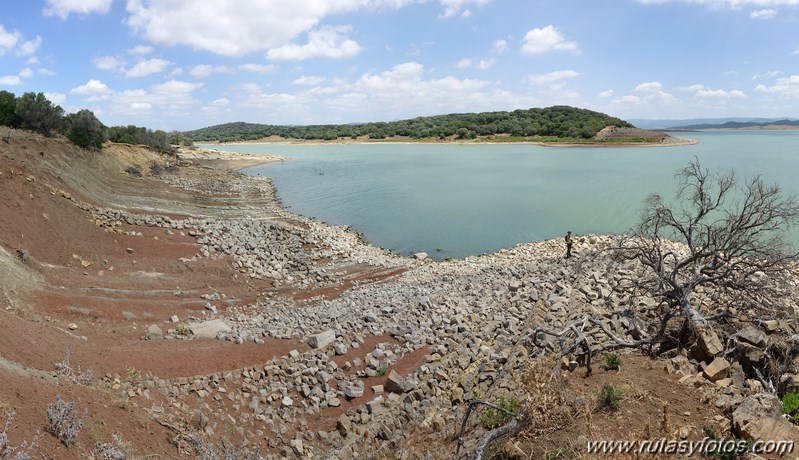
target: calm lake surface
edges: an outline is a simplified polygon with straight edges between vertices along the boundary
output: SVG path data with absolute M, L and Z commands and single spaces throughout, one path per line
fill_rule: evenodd
M 788 192 L 799 195 L 799 131 L 737 131 L 729 132 L 677 133 L 678 137 L 701 141 L 698 145 L 670 147 L 580 148 L 543 147 L 532 145 L 433 145 L 405 144 L 311 145 L 263 144 L 221 146 L 203 145 L 220 150 L 283 155 L 290 160 L 250 168 L 244 172 L 272 177 L 283 202 L 291 211 L 335 225 L 347 225 L 364 234 L 365 240 L 403 255 L 423 251 L 438 259 L 492 252 L 521 243 L 560 237 L 570 228 L 575 234 L 622 233 L 636 223 L 641 204 L 649 193 L 656 192 L 671 198 L 675 189 L 674 173 L 696 156 L 703 166 L 713 170 L 734 168 L 742 179 L 761 174 L 768 183 L 778 183 Z M 799 248 L 799 231 L 790 236 L 791 242 Z

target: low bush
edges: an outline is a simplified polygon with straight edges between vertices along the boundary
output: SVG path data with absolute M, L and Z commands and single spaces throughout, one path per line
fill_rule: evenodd
M 597 408 L 600 410 L 606 409 L 611 411 L 615 411 L 620 407 L 620 403 L 623 397 L 623 392 L 611 384 L 605 384 L 599 392 L 597 396 Z
M 72 445 L 83 425 L 87 415 L 87 410 L 79 419 L 74 409 L 75 403 L 67 403 L 61 399 L 60 395 L 56 395 L 56 400 L 47 406 L 47 414 L 49 421 L 49 431 L 54 435 L 66 446 Z

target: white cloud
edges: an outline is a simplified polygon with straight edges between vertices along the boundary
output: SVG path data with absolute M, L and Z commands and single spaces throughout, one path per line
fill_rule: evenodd
M 533 29 L 527 32 L 524 38 L 522 49 L 523 54 L 536 55 L 554 51 L 568 51 L 579 55 L 581 51 L 576 41 L 568 41 L 563 36 L 552 24 L 545 27 Z
M 139 62 L 129 69 L 126 73 L 126 77 L 135 78 L 142 77 L 162 72 L 172 63 L 169 61 L 161 59 L 152 59 Z
M 22 78 L 29 78 L 34 75 L 34 73 L 32 69 L 28 68 L 23 68 L 19 73 L 18 75 Z
M 700 99 L 714 99 L 718 100 L 735 99 L 742 99 L 747 98 L 746 94 L 739 90 L 732 90 L 728 91 L 719 89 L 713 89 L 701 84 L 696 84 L 685 87 L 678 88 L 678 90 L 693 93 L 693 96 Z
M 87 100 L 91 101 L 95 101 L 108 98 L 113 92 L 107 85 L 98 80 L 92 79 L 85 84 L 72 89 L 69 93 L 87 97 Z
M 42 37 L 38 36 L 30 40 L 25 40 L 20 32 L 16 30 L 10 32 L 6 30 L 2 23 L 0 25 L 0 56 L 12 51 L 16 54 L 23 56 L 29 56 L 35 53 L 41 45 L 42 41 Z
M 495 59 L 481 59 L 463 58 L 456 64 L 457 68 L 462 70 L 473 67 L 481 70 L 485 70 L 491 67 L 495 63 Z
M 440 0 L 440 3 L 445 7 L 445 11 L 441 15 L 441 17 L 447 18 L 456 16 L 460 14 L 460 16 L 466 18 L 470 16 L 471 12 L 467 9 L 465 9 L 467 5 L 473 4 L 479 7 L 481 7 L 489 3 L 492 0 Z
M 527 80 L 530 84 L 538 86 L 553 85 L 560 85 L 567 79 L 576 77 L 580 75 L 580 73 L 572 70 L 562 70 L 560 71 L 556 71 L 545 74 L 535 74 L 527 76 Z
M 267 65 L 259 64 L 254 64 L 250 63 L 248 64 L 243 64 L 238 66 L 238 69 L 243 71 L 248 72 L 263 74 L 267 74 L 275 72 L 278 68 L 278 66 L 271 64 Z
M 360 53 L 362 47 L 355 41 L 348 39 L 345 35 L 352 30 L 351 26 L 327 26 L 308 32 L 308 44 L 302 45 L 290 44 L 271 49 L 267 53 L 267 58 L 274 60 L 302 60 L 320 57 L 340 59 L 352 57 Z
M 296 85 L 304 85 L 315 86 L 320 84 L 325 81 L 325 77 L 315 76 L 303 76 L 294 80 L 292 83 Z
M 43 12 L 45 16 L 57 16 L 64 21 L 71 13 L 75 13 L 85 15 L 96 13 L 104 14 L 108 12 L 113 0 L 46 0 Z
M 605 90 L 607 91 L 600 92 L 598 95 L 598 97 L 603 98 L 607 98 L 611 97 L 614 93 L 614 91 L 612 90 Z
M 756 92 L 764 94 L 774 94 L 780 97 L 799 98 L 799 75 L 791 75 L 793 76 L 779 78 L 773 86 L 759 85 L 755 88 Z
M 55 93 L 45 92 L 44 94 L 47 99 L 51 101 L 54 105 L 59 105 L 63 106 L 63 105 L 66 101 L 67 95 L 62 93 Z
M 15 75 L 8 75 L 6 76 L 0 76 L 0 86 L 14 86 L 18 85 L 22 83 L 22 81 L 19 76 Z
M 212 102 L 212 105 L 217 106 L 225 106 L 229 105 L 230 101 L 229 99 L 225 98 L 219 98 L 221 99 L 217 99 Z
M 767 20 L 772 19 L 776 17 L 777 11 L 773 9 L 763 9 L 759 10 L 755 10 L 750 13 L 750 18 L 755 19 Z
M 784 74 L 782 73 L 784 72 L 775 70 L 776 71 L 772 71 L 761 74 L 755 74 L 752 78 L 753 81 L 760 79 L 763 79 L 770 80 L 780 76 Z
M 195 65 L 189 70 L 189 74 L 195 77 L 200 78 L 206 78 L 214 74 L 223 73 L 229 74 L 234 72 L 230 67 L 224 66 L 215 66 L 202 64 L 200 65 Z
M 636 86 L 632 95 L 626 95 L 611 101 L 612 104 L 618 106 L 645 106 L 650 109 L 655 107 L 664 106 L 672 106 L 678 102 L 677 98 L 664 90 L 662 85 L 659 81 L 643 82 Z
M 37 72 L 38 74 L 44 76 L 53 76 L 57 75 L 57 73 L 49 69 L 43 68 L 41 68 L 37 70 Z
M 497 40 L 492 43 L 492 48 L 494 52 L 498 54 L 502 54 L 508 51 L 509 47 L 509 45 L 507 41 L 503 39 L 499 39 L 501 40 Z
M 254 52 L 279 49 L 291 45 L 301 35 L 318 29 L 325 18 L 331 15 L 365 9 L 393 8 L 397 9 L 416 4 L 424 3 L 431 0 L 291 0 L 218 0 L 203 2 L 202 8 L 197 8 L 197 0 L 127 0 L 126 8 L 128 13 L 125 23 L 138 34 L 154 44 L 168 46 L 184 45 L 196 49 L 227 56 L 243 56 Z M 443 17 L 461 15 L 469 5 L 482 6 L 488 4 L 491 0 L 437 0 L 444 8 Z M 101 0 L 89 0 L 92 4 Z
M 148 46 L 144 45 L 138 45 L 128 50 L 128 54 L 136 56 L 143 56 L 151 53 L 154 51 L 153 47 Z
M 38 36 L 33 39 L 28 41 L 24 41 L 19 45 L 18 54 L 25 56 L 33 55 L 38 50 L 42 43 L 42 37 Z
M 338 80 L 326 80 L 326 86 L 318 86 L 294 94 L 281 92 L 270 93 L 253 84 L 239 85 L 229 91 L 237 95 L 231 105 L 239 109 L 246 108 L 263 122 L 280 123 L 343 123 L 359 120 L 403 119 L 418 116 L 458 112 L 504 110 L 536 106 L 537 99 L 526 94 L 514 94 L 501 88 L 497 82 L 473 79 L 461 79 L 451 76 L 428 78 L 424 65 L 414 62 L 406 62 L 380 72 L 367 72 L 354 81 Z M 308 83 L 317 83 L 310 79 L 303 79 Z
M 677 3 L 676 2 L 703 5 L 715 9 L 727 8 L 736 10 L 746 6 L 752 6 L 762 8 L 785 6 L 799 6 L 799 0 L 636 0 L 640 3 L 645 5 L 654 4 Z
M 126 64 L 124 60 L 116 56 L 101 56 L 96 58 L 92 61 L 97 68 L 101 70 L 116 71 L 123 71 Z

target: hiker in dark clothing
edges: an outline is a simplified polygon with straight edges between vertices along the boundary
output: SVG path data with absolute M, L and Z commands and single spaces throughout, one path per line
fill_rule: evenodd
M 572 246 L 573 242 L 572 237 L 572 233 L 570 229 L 565 236 L 566 248 L 566 253 L 565 258 L 568 258 L 567 259 L 571 257 Z

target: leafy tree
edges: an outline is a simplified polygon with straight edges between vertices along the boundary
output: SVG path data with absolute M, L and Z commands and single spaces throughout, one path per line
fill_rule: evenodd
M 103 124 L 99 121 L 91 111 L 85 109 L 73 114 L 71 114 L 65 117 L 65 131 L 69 139 L 75 144 L 84 148 L 94 148 L 101 149 L 103 143 L 107 136 L 106 129 Z
M 758 176 L 740 184 L 734 172 L 712 174 L 695 159 L 677 173 L 678 189 L 676 203 L 668 203 L 658 194 L 652 194 L 646 200 L 640 222 L 623 244 L 623 255 L 637 260 L 647 268 L 648 277 L 641 281 L 651 294 L 665 302 L 661 318 L 661 335 L 668 320 L 677 315 L 685 319 L 692 330 L 705 329 L 709 321 L 692 301 L 692 296 L 699 287 L 712 287 L 720 291 L 735 294 L 730 297 L 764 311 L 779 308 L 781 297 L 779 287 L 796 256 L 784 239 L 784 233 L 799 221 L 799 204 L 793 196 L 784 196 L 779 185 L 768 185 Z M 683 243 L 683 247 L 673 246 L 672 241 Z
M 0 125 L 14 127 L 17 125 L 17 118 L 15 113 L 16 105 L 16 96 L 12 93 L 4 90 L 0 92 Z
M 33 130 L 49 137 L 58 130 L 61 125 L 63 114 L 63 109 L 59 106 L 55 106 L 47 99 L 43 93 L 38 93 L 26 92 L 17 101 L 15 110 L 20 126 L 24 128 Z

